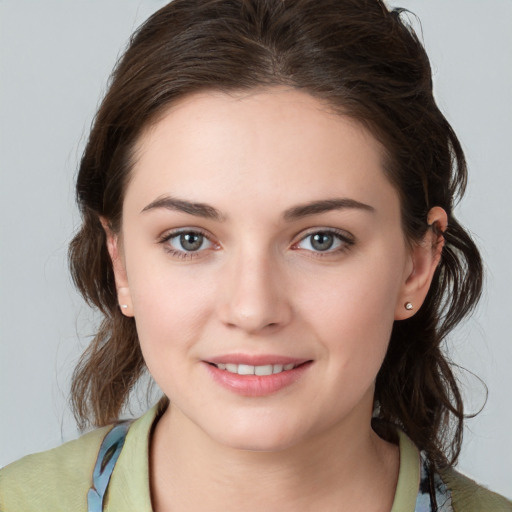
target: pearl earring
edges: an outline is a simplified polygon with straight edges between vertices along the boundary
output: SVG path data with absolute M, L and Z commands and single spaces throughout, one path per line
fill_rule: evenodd
M 409 311 L 413 309 L 413 306 L 411 302 L 407 302 L 404 304 L 404 308 Z
M 128 307 L 128 305 L 124 304 L 123 304 L 119 306 L 123 309 L 127 309 Z

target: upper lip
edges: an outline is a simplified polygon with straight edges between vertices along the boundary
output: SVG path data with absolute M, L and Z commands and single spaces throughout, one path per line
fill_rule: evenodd
M 216 364 L 222 363 L 231 364 L 241 364 L 255 366 L 260 366 L 281 364 L 283 365 L 290 364 L 299 365 L 311 360 L 306 358 L 300 358 L 278 355 L 264 354 L 266 355 L 255 355 L 235 353 L 236 354 L 227 354 L 205 359 L 205 362 Z

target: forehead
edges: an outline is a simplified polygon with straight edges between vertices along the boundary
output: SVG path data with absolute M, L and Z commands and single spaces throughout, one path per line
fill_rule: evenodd
M 362 125 L 350 118 L 333 113 L 324 103 L 308 94 L 296 90 L 274 88 L 248 93 L 227 94 L 214 91 L 192 95 L 175 104 L 140 136 L 136 149 L 136 160 L 126 199 L 137 202 L 141 209 L 161 194 L 179 195 L 191 200 L 213 202 L 222 206 L 235 198 L 246 198 L 246 206 L 255 205 L 255 198 L 283 209 L 293 204 L 340 194 L 357 200 L 374 201 L 394 199 L 395 194 L 383 172 L 384 151 L 381 145 Z

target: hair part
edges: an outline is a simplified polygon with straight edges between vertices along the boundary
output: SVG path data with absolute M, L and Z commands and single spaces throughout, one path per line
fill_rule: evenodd
M 134 161 L 134 149 L 142 132 L 178 100 L 203 90 L 248 91 L 263 87 L 285 86 L 299 89 L 327 103 L 332 109 L 363 124 L 381 142 L 387 153 L 385 172 L 400 196 L 404 233 L 410 242 L 420 241 L 428 228 L 426 215 L 431 207 L 440 206 L 447 212 L 449 220 L 442 257 L 425 302 L 412 318 L 395 322 L 387 354 L 377 377 L 375 398 L 380 421 L 399 425 L 439 467 L 455 464 L 461 448 L 464 411 L 461 395 L 449 362 L 441 347 L 443 339 L 476 305 L 482 289 L 482 263 L 474 242 L 453 216 L 454 201 L 463 195 L 468 174 L 463 152 L 456 135 L 434 101 L 429 60 L 413 29 L 402 19 L 400 9 L 389 11 L 381 0 L 175 0 L 152 15 L 132 37 L 127 50 L 115 68 L 106 95 L 95 118 L 80 166 L 76 190 L 83 223 L 70 246 L 69 259 L 74 281 L 88 303 L 100 309 L 104 318 L 94 339 L 82 357 L 73 377 L 72 404 L 79 424 L 105 425 L 117 419 L 132 389 L 145 367 L 133 319 L 124 317 L 118 307 L 112 266 L 100 217 L 107 219 L 114 232 L 119 232 L 122 220 L 122 205 Z

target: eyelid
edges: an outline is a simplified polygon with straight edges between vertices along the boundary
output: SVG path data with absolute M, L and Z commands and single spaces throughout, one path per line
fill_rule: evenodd
M 216 249 L 221 245 L 214 241 L 212 235 L 201 228 L 195 227 L 181 227 L 176 229 L 167 230 L 163 234 L 158 236 L 157 241 L 160 244 L 164 245 L 172 239 L 184 233 L 196 233 L 201 235 L 211 243 L 211 247 L 195 251 L 184 251 L 174 248 L 170 244 L 164 249 L 174 256 L 189 259 L 199 257 L 205 252 L 213 248 Z
M 336 228 L 316 227 L 314 228 L 310 228 L 304 232 L 301 232 L 299 239 L 292 244 L 292 249 L 300 250 L 300 248 L 296 247 L 299 243 L 303 241 L 310 236 L 319 233 L 325 233 L 334 235 L 343 245 L 333 250 L 319 251 L 309 251 L 319 256 L 326 255 L 332 255 L 346 250 L 356 243 L 356 239 L 352 234 L 346 231 Z
M 331 233 L 348 242 L 349 243 L 355 243 L 355 237 L 349 232 L 345 230 L 337 228 L 320 226 L 318 227 L 314 227 L 303 230 L 294 237 L 297 241 L 296 243 L 313 234 L 320 233 Z
M 160 243 L 168 240 L 178 235 L 185 233 L 197 233 L 202 235 L 209 240 L 213 242 L 212 239 L 212 235 L 201 228 L 195 227 L 190 227 L 187 226 L 178 228 L 165 230 L 162 234 L 158 235 L 157 239 Z

